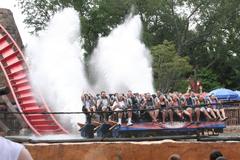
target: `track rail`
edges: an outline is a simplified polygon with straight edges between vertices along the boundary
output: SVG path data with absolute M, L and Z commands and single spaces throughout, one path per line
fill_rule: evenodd
M 41 114 L 41 112 L 50 112 L 50 109 L 41 95 L 38 95 L 38 98 L 36 98 L 36 94 L 33 92 L 31 84 L 28 77 L 28 66 L 21 50 L 11 36 L 1 24 L 0 27 L 0 66 L 4 74 L 13 97 L 15 101 L 20 112 L 24 112 L 28 113 L 35 112 L 39 112 L 39 114 L 22 114 L 23 119 L 36 135 L 55 134 L 66 134 L 69 132 L 60 125 L 52 114 L 47 115 L 45 114 Z

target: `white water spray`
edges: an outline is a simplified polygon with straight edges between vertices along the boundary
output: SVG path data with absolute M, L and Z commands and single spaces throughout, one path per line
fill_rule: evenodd
M 112 31 L 108 37 L 104 37 L 100 38 L 97 47 L 94 51 L 93 55 L 90 62 L 91 64 L 91 73 L 92 77 L 96 80 L 95 90 L 99 92 L 99 91 L 104 90 L 111 93 L 120 92 L 126 92 L 127 90 L 131 90 L 134 92 L 138 92 L 142 93 L 149 92 L 153 93 L 153 85 L 151 61 L 150 51 L 146 47 L 141 41 L 141 34 L 142 24 L 139 15 L 127 18 L 124 23 L 120 25 Z
M 30 75 L 31 81 L 34 87 L 38 88 L 46 99 L 50 107 L 54 111 L 64 111 L 68 112 L 73 111 L 81 111 L 82 104 L 81 99 L 81 94 L 89 88 L 84 71 L 82 60 L 82 46 L 80 42 L 80 22 L 78 13 L 74 9 L 68 8 L 54 15 L 54 16 L 50 22 L 47 29 L 41 33 L 39 37 L 34 37 L 28 45 L 26 51 L 30 65 Z M 77 122 L 85 122 L 85 115 L 61 115 L 60 121 L 63 123 L 64 127 L 76 130 L 76 126 Z M 72 125 L 68 125 L 70 121 Z

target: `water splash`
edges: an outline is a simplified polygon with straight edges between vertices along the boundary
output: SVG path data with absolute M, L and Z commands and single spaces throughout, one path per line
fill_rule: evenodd
M 82 103 L 80 98 L 83 91 L 89 90 L 89 87 L 86 78 L 82 61 L 83 53 L 80 32 L 80 22 L 78 13 L 74 9 L 68 8 L 54 15 L 46 30 L 41 32 L 38 37 L 33 37 L 29 44 L 27 45 L 26 52 L 30 65 L 30 75 L 31 81 L 34 87 L 40 89 L 41 92 L 47 100 L 51 109 L 54 111 L 81 111 Z M 76 129 L 76 123 L 85 121 L 85 115 L 63 115 L 60 120 L 68 129 Z M 68 125 L 70 120 L 72 125 Z
M 119 92 L 126 92 L 127 90 L 131 90 L 134 92 L 138 92 L 142 93 L 154 91 L 153 86 L 152 72 L 150 51 L 146 47 L 141 41 L 141 33 L 142 25 L 139 14 L 135 16 L 130 16 L 126 19 L 124 23 L 115 28 L 108 37 L 101 37 L 90 61 L 91 66 L 90 71 L 92 76 L 95 80 L 95 90 L 98 91 L 105 90 L 112 93 Z
M 182 122 L 172 122 L 174 123 L 167 122 L 165 125 L 166 128 L 182 128 L 186 126 L 186 123 Z
M 26 53 L 30 64 L 30 76 L 33 86 L 41 91 L 49 103 L 52 110 L 55 111 L 61 111 L 72 112 L 81 111 L 82 104 L 81 101 L 81 94 L 86 91 L 90 91 L 91 87 L 89 86 L 84 72 L 83 60 L 83 53 L 79 28 L 80 28 L 79 14 L 74 9 L 68 8 L 54 15 L 46 30 L 40 33 L 38 37 L 33 37 L 26 49 Z M 135 92 L 153 92 L 151 60 L 150 52 L 141 41 L 141 33 L 142 25 L 139 15 L 135 16 L 129 16 L 124 23 L 120 25 L 111 32 L 109 36 L 100 38 L 98 45 L 94 52 L 90 62 L 90 72 L 96 79 L 96 83 L 93 88 L 97 93 L 101 90 L 105 90 L 109 92 L 126 92 L 127 90 L 131 90 Z M 77 122 L 85 122 L 85 115 L 62 115 L 59 118 L 66 129 L 77 131 L 76 126 Z M 68 125 L 70 120 L 72 125 Z

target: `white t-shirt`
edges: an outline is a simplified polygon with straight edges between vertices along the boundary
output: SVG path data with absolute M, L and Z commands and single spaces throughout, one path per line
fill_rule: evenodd
M 13 142 L 2 137 L 0 137 L 0 159 L 3 160 L 17 160 L 21 151 L 22 150 L 24 146 L 20 144 Z

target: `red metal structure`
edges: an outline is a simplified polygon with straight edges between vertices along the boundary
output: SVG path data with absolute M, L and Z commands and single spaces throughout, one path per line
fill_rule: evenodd
M 41 114 L 40 112 L 46 112 L 50 112 L 49 108 L 43 98 L 40 95 L 39 98 L 34 98 L 36 97 L 32 90 L 32 87 L 29 80 L 28 75 L 28 66 L 25 61 L 24 56 L 17 44 L 3 26 L 0 25 L 0 66 L 4 74 L 13 97 L 15 101 L 20 112 L 25 112 L 29 113 L 34 112 L 39 112 L 38 114 L 22 114 L 23 119 L 36 135 L 55 134 L 63 134 L 68 133 L 57 121 L 53 115 L 49 114 Z

